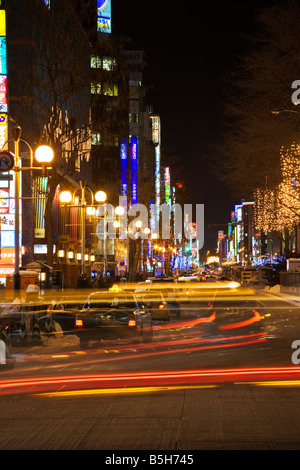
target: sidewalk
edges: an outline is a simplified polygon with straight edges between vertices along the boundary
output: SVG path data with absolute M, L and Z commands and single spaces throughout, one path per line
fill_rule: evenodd
M 266 294 L 275 296 L 291 302 L 296 306 L 300 306 L 300 295 L 292 294 L 284 292 L 281 292 L 280 288 L 282 287 L 280 285 L 276 285 L 272 287 L 264 287 L 263 292 Z

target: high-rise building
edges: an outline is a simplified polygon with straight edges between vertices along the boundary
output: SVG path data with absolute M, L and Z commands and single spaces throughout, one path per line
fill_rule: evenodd
M 53 148 L 55 157 L 52 163 L 52 169 L 43 174 L 37 170 L 21 172 L 21 197 L 20 246 L 22 246 L 22 265 L 27 264 L 37 256 L 45 261 L 54 255 L 46 251 L 51 239 L 55 247 L 59 247 L 58 202 L 57 193 L 60 184 L 67 180 L 76 187 L 80 178 L 89 180 L 91 173 L 89 168 L 90 156 L 90 94 L 86 85 L 89 68 L 88 53 L 90 45 L 87 36 L 78 19 L 69 0 L 10 0 L 1 2 L 0 10 L 2 31 L 1 36 L 1 61 L 3 65 L 1 77 L 6 77 L 2 85 L 7 85 L 5 97 L 6 101 L 1 107 L 6 128 L 3 128 L 2 137 L 7 133 L 9 150 L 14 151 L 14 143 L 12 139 L 12 129 L 16 123 L 21 127 L 20 155 L 22 168 L 30 166 L 30 150 L 34 151 L 38 144 L 46 143 Z M 13 271 L 13 264 L 8 251 L 12 246 L 14 227 L 14 202 L 13 183 L 2 178 L 0 186 L 8 192 L 9 208 L 2 211 L 3 223 L 1 233 L 3 237 L 2 247 L 8 250 L 6 259 L 11 263 L 4 263 L 4 250 L 0 259 L 0 277 Z M 46 207 L 50 207 L 48 220 L 46 225 L 44 215 Z M 14 170 L 9 177 L 14 179 Z

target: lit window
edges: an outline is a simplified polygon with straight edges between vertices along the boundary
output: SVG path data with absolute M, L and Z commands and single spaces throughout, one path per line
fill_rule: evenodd
M 101 68 L 101 57 L 97 55 L 91 55 L 91 60 L 90 62 L 91 68 Z
M 92 133 L 92 136 L 91 141 L 92 145 L 99 145 L 101 140 L 100 134 L 99 132 L 97 133 Z
M 92 83 L 91 86 L 91 93 L 94 94 L 101 94 L 101 84 L 99 83 Z
M 116 67 L 117 63 L 116 59 L 109 57 L 103 57 L 102 64 L 102 68 L 109 71 L 114 70 Z
M 139 117 L 138 113 L 129 113 L 129 123 L 138 123 L 139 121 Z
M 118 96 L 118 86 L 117 84 L 113 84 L 105 83 L 103 87 L 103 94 L 109 96 Z

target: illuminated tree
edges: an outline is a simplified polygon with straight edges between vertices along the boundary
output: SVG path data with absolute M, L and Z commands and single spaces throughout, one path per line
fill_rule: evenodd
M 266 232 L 279 231 L 286 229 L 293 231 L 300 220 L 300 145 L 294 143 L 288 147 L 281 147 L 280 154 L 280 159 L 282 180 L 274 190 L 268 188 L 258 189 L 254 190 L 255 206 L 255 220 L 256 228 Z

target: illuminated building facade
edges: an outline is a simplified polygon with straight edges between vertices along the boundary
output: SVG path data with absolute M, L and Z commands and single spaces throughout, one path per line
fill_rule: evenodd
M 90 141 L 83 133 L 83 126 L 90 123 L 90 99 L 85 91 L 73 91 L 78 84 L 72 83 L 71 72 L 69 85 L 61 79 L 61 89 L 57 88 L 57 81 L 50 91 L 50 79 L 45 70 L 60 68 L 64 79 L 73 62 L 77 76 L 84 76 L 88 68 L 82 59 L 82 49 L 87 50 L 89 45 L 83 30 L 77 20 L 72 4 L 69 0 L 2 0 L 0 8 L 1 21 L 0 32 L 0 81 L 3 86 L 7 84 L 8 98 L 6 102 L 0 103 L 0 112 L 8 112 L 7 116 L 0 114 L 0 136 L 2 147 L 5 140 L 9 140 L 8 147 L 13 153 L 12 128 L 16 122 L 21 128 L 22 132 L 20 146 L 20 155 L 23 168 L 30 166 L 30 148 L 34 149 L 41 142 L 51 143 L 55 154 L 54 171 L 60 184 L 64 184 L 65 180 L 61 175 L 66 175 L 69 184 L 77 185 L 80 178 L 89 179 L 91 173 L 89 165 L 90 153 Z M 45 262 L 47 258 L 47 237 L 45 219 L 46 195 L 50 186 L 51 173 L 21 171 L 20 229 L 20 244 L 22 251 L 20 262 L 24 266 L 36 259 Z M 1 208 L 1 239 L 0 278 L 13 272 L 13 260 L 10 255 L 14 236 L 14 202 L 13 181 L 4 179 L 1 174 L 0 190 L 8 192 L 9 208 Z M 54 192 L 52 204 L 52 233 L 54 253 L 59 246 L 59 226 L 58 187 Z M 76 39 L 78 55 L 68 53 L 71 36 Z M 60 101 L 54 96 L 64 93 L 64 98 Z M 6 30 L 2 29 L 4 14 L 6 19 Z M 5 269 L 5 259 L 9 261 L 10 266 Z M 14 170 L 8 177 L 14 178 Z M 55 131 L 51 137 L 50 128 Z

